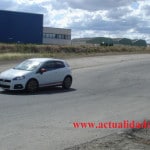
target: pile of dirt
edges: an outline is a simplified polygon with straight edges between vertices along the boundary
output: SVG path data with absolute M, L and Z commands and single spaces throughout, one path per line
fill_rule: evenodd
M 76 146 L 65 149 L 66 150 L 150 150 L 150 130 L 148 129 L 133 129 L 128 131 L 127 131 L 123 133 L 117 134 L 119 133 L 112 134 L 108 136 L 101 138 L 96 139 L 90 142 L 85 143 L 80 145 L 76 145 Z

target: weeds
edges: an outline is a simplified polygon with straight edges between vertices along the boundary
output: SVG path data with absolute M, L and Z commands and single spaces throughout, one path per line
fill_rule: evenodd
M 43 45 L 25 44 L 5 44 L 1 43 L 0 46 L 0 60 L 12 60 L 25 58 L 38 57 L 56 57 L 60 58 L 73 57 L 85 56 L 94 55 L 107 54 L 126 53 L 150 53 L 150 47 L 143 47 L 125 46 L 107 46 L 109 47 L 101 46 L 88 46 L 90 45 L 84 46 L 66 46 L 48 45 Z

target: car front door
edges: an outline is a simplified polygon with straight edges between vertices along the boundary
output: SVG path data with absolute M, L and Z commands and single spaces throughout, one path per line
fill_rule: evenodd
M 44 63 L 40 69 L 46 70 L 42 72 L 39 71 L 38 75 L 37 73 L 37 77 L 39 81 L 39 85 L 40 87 L 47 86 L 55 85 L 58 80 L 57 77 L 57 68 L 56 70 L 54 61 L 47 61 L 45 64 Z
M 61 61 L 54 61 L 55 67 L 55 68 L 57 71 L 57 78 L 58 82 L 62 82 L 63 81 L 66 74 L 66 71 L 64 63 Z

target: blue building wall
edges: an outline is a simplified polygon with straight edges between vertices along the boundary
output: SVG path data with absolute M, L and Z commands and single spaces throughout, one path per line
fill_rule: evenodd
M 4 11 L 0 10 L 0 42 L 7 43 L 33 43 L 42 44 L 43 32 L 43 16 L 44 15 L 40 14 L 24 13 L 20 12 Z

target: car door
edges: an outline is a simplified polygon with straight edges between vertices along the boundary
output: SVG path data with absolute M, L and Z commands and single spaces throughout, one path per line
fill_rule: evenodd
M 48 61 L 44 63 L 41 67 L 41 68 L 45 69 L 45 72 L 41 73 L 39 72 L 37 76 L 37 77 L 39 81 L 39 86 L 41 87 L 46 86 L 55 85 L 55 83 L 56 83 L 58 79 L 57 78 L 57 68 L 56 70 L 54 61 Z

